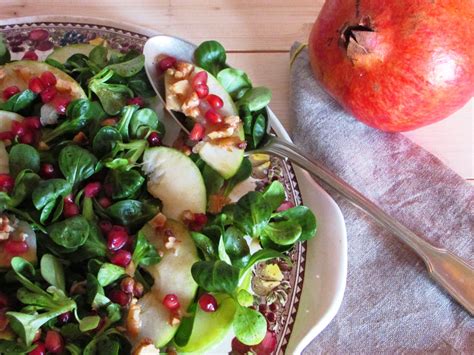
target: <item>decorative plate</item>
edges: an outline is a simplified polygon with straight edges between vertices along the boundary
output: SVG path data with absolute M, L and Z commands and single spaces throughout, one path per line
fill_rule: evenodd
M 317 236 L 309 242 L 300 244 L 289 254 L 294 264 L 291 269 L 282 268 L 284 279 L 269 292 L 261 292 L 259 309 L 265 314 L 271 328 L 277 334 L 277 347 L 275 353 L 280 354 L 286 353 L 291 354 L 300 353 L 317 334 L 321 332 L 335 315 L 341 303 L 345 285 L 347 261 L 346 235 L 344 221 L 339 209 L 331 197 L 304 172 L 298 168 L 293 168 L 288 161 L 275 158 L 271 158 L 268 166 L 262 170 L 263 176 L 259 176 L 263 182 L 278 179 L 284 184 L 288 199 L 296 205 L 304 203 L 314 211 L 318 220 L 318 229 Z M 141 50 L 148 37 L 158 33 L 135 26 L 114 23 L 107 20 L 75 17 L 31 17 L 0 21 L 0 32 L 5 36 L 12 55 L 12 59 L 37 56 L 41 60 L 47 57 L 55 48 L 78 43 L 100 44 L 105 40 L 110 48 L 123 52 L 133 49 Z M 289 136 L 274 114 L 270 110 L 270 120 L 273 130 L 280 136 L 289 140 Z M 230 341 L 234 335 L 230 334 L 225 340 L 207 353 L 226 353 L 230 351 Z M 253 282 L 258 284 L 260 275 L 257 267 L 253 277 Z

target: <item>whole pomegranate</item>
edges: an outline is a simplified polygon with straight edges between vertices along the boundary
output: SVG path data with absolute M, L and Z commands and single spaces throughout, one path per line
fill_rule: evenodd
M 316 77 L 327 91 L 348 111 L 364 123 L 385 131 L 408 131 L 441 120 L 463 106 L 474 95 L 474 0 L 401 0 L 393 1 L 371 0 L 328 0 L 324 5 L 312 29 L 309 40 L 309 51 L 312 68 Z

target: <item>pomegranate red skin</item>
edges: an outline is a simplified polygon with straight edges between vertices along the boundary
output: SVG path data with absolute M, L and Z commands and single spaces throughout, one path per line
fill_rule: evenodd
M 329 93 L 349 112 L 361 121 L 373 127 L 392 132 L 412 130 L 445 118 L 463 106 L 474 95 L 474 6 L 471 0 L 403 0 L 390 2 L 375 0 L 332 0 L 325 3 L 312 29 L 309 40 L 310 61 L 315 76 Z M 341 39 L 341 34 L 348 26 L 360 24 L 365 19 L 370 19 L 371 27 L 375 32 L 363 43 L 368 54 L 348 53 Z

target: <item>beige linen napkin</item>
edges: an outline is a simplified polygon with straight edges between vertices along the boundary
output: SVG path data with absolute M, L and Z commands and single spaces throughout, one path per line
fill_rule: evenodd
M 400 134 L 384 133 L 364 125 L 345 113 L 339 105 L 325 93 L 312 76 L 306 48 L 297 57 L 291 68 L 291 102 L 294 125 L 292 136 L 296 144 L 314 158 L 322 162 L 335 173 L 419 235 L 435 244 L 447 248 L 474 265 L 474 188 L 435 157 Z M 338 314 L 332 322 L 306 349 L 306 354 L 329 353 L 422 353 L 435 351 L 441 353 L 474 353 L 474 319 L 430 279 L 421 260 L 393 236 L 375 224 L 370 218 L 332 191 L 327 189 L 341 208 L 347 226 L 348 248 L 348 277 L 344 301 Z

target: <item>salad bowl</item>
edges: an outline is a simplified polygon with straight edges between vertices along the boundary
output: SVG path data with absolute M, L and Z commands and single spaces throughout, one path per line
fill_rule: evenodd
M 318 226 L 316 237 L 306 242 L 298 244 L 289 254 L 294 264 L 290 271 L 285 273 L 284 305 L 274 311 L 276 317 L 271 325 L 277 337 L 276 353 L 298 354 L 325 328 L 336 314 L 340 306 L 345 288 L 347 261 L 346 232 L 342 214 L 334 201 L 307 173 L 283 159 L 272 157 L 265 178 L 280 181 L 285 188 L 288 199 L 296 205 L 304 204 L 312 209 L 317 218 Z M 106 42 L 110 49 L 124 53 L 132 49 L 141 51 L 146 40 L 157 33 L 148 29 L 125 24 L 119 24 L 102 19 L 71 17 L 34 17 L 0 21 L 0 32 L 7 40 L 14 60 L 22 58 L 26 52 L 33 52 L 42 60 L 59 48 L 73 44 Z M 164 118 L 168 139 L 177 136 L 179 127 L 166 113 L 161 103 L 156 102 L 154 109 Z M 268 109 L 269 123 L 274 133 L 284 139 L 290 140 L 289 135 L 273 112 Z M 230 331 L 225 339 L 208 350 L 207 353 L 227 353 L 232 349 L 230 344 L 234 335 Z M 38 40 L 30 34 L 42 31 L 42 38 Z

